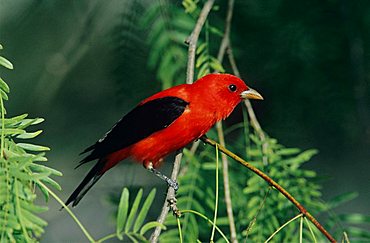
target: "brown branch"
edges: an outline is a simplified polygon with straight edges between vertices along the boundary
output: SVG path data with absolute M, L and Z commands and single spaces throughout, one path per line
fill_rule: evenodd
M 193 83 L 194 77 L 194 69 L 196 49 L 197 44 L 199 36 L 203 26 L 214 3 L 214 0 L 208 0 L 204 5 L 193 31 L 186 41 L 189 45 L 188 50 L 188 60 L 186 78 L 186 83 L 189 84 Z M 175 214 L 179 214 L 176 205 L 176 201 L 175 192 L 173 188 L 169 187 L 167 191 L 166 199 L 162 208 L 161 213 L 156 222 L 163 224 L 167 215 L 169 210 L 172 210 Z M 179 173 L 181 160 L 182 156 L 181 150 L 176 156 L 172 172 L 171 179 L 176 182 Z M 157 242 L 161 231 L 161 227 L 156 227 L 150 238 L 150 242 Z
M 220 151 L 238 162 L 256 174 L 264 180 L 270 185 L 274 187 L 290 201 L 296 206 L 298 210 L 314 224 L 318 230 L 322 232 L 330 242 L 337 242 L 327 231 L 299 202 L 287 191 L 279 184 L 263 172 L 249 163 L 219 144 L 213 140 L 202 136 L 201 140 L 206 143 L 210 145 L 215 147 L 217 145 L 219 151 Z

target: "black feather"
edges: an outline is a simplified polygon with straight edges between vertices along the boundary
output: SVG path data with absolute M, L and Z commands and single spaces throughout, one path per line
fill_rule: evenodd
M 66 201 L 66 205 L 72 203 L 72 206 L 76 206 L 83 197 L 90 189 L 101 177 L 103 175 L 102 171 L 106 163 L 105 157 L 110 154 L 133 144 L 149 136 L 155 132 L 159 131 L 167 127 L 179 117 L 182 115 L 186 107 L 189 103 L 177 97 L 166 97 L 153 100 L 140 105 L 135 108 L 114 125 L 112 129 L 106 133 L 107 134 L 93 145 L 85 149 L 81 154 L 91 151 L 90 154 L 80 161 L 80 163 L 76 168 L 85 163 L 96 159 L 100 159 L 90 171 Z
M 77 205 L 77 204 L 81 199 L 98 179 L 102 176 L 101 171 L 106 163 L 103 161 L 99 160 L 96 164 L 88 173 L 78 186 L 70 196 L 67 200 L 65 204 L 67 205 L 73 202 L 73 206 Z
M 189 103 L 184 100 L 177 97 L 170 97 L 159 98 L 145 103 L 136 107 L 115 124 L 110 131 L 109 131 L 93 145 L 84 150 L 81 154 L 91 151 L 91 153 L 80 161 L 80 163 L 76 168 L 85 163 L 100 158 L 102 158 L 108 155 L 131 145 L 149 136 L 154 133 L 167 127 L 178 118 L 182 114 Z

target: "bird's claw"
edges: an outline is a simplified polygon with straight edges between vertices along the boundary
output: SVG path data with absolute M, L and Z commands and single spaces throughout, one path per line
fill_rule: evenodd
M 172 187 L 175 191 L 176 192 L 177 192 L 179 188 L 179 184 L 175 181 L 169 178 L 168 177 L 168 181 L 167 179 L 166 181 L 169 187 Z

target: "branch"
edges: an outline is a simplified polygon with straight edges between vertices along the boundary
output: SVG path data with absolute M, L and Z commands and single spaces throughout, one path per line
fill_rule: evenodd
M 196 49 L 197 44 L 200 33 L 210 11 L 214 3 L 214 0 L 208 0 L 204 5 L 202 10 L 199 16 L 196 24 L 191 34 L 185 42 L 189 44 L 188 51 L 188 59 L 186 79 L 186 83 L 189 84 L 193 83 L 194 75 L 194 69 Z M 159 223 L 163 224 L 170 208 L 174 213 L 179 214 L 176 205 L 175 190 L 170 186 L 167 191 L 167 195 L 160 215 L 157 220 Z M 176 156 L 171 176 L 172 181 L 176 181 L 179 173 L 181 160 L 182 156 L 181 150 Z M 150 238 L 150 242 L 157 242 L 161 231 L 161 227 L 156 227 Z
M 250 101 L 247 98 L 244 102 L 245 106 L 246 106 L 249 117 L 250 117 L 251 125 L 257 133 L 262 143 L 262 155 L 263 153 L 262 160 L 264 165 L 268 164 L 267 152 L 268 148 L 268 144 L 265 133 L 263 131 L 258 120 L 257 119 Z M 239 77 L 241 77 L 234 57 L 233 52 L 230 41 L 227 50 L 227 55 L 234 74 Z
M 233 216 L 233 212 L 231 196 L 230 187 L 228 168 L 228 160 L 225 154 L 223 152 L 221 155 L 222 162 L 223 178 L 225 199 L 226 209 L 227 215 L 229 220 L 230 234 L 231 239 L 230 239 L 232 243 L 237 243 L 237 237 L 236 232 L 235 221 Z M 222 146 L 225 146 L 225 141 L 223 132 L 222 123 L 218 122 L 216 126 L 219 141 Z
M 229 45 L 230 41 L 230 33 L 232 16 L 233 14 L 234 0 L 229 0 L 228 2 L 228 6 L 226 18 L 225 23 L 225 28 L 223 38 L 221 42 L 220 48 L 218 53 L 217 58 L 220 63 L 222 63 L 225 53 L 226 50 Z
M 218 150 L 235 160 L 256 174 L 264 180 L 270 185 L 274 187 L 298 208 L 298 210 L 314 224 L 318 230 L 322 232 L 330 242 L 337 242 L 326 230 L 298 201 L 288 192 L 279 184 L 263 172 L 249 163 L 219 144 L 213 140 L 202 136 L 201 140 L 206 143 L 210 145 L 215 147 L 217 144 Z
M 189 84 L 193 83 L 194 77 L 194 70 L 195 58 L 197 42 L 201 31 L 203 26 L 212 7 L 214 3 L 214 0 L 208 0 L 204 5 L 196 24 L 190 36 L 186 39 L 185 43 L 189 45 L 188 50 L 188 60 L 186 78 L 186 83 Z
M 174 213 L 178 213 L 178 210 L 176 204 L 175 191 L 172 187 L 168 187 L 165 201 L 162 207 L 161 213 L 157 220 L 157 222 L 163 224 L 166 218 L 169 211 L 171 209 Z M 182 156 L 182 151 L 179 151 L 176 155 L 172 172 L 171 177 L 172 180 L 176 182 L 178 174 L 179 173 Z M 157 242 L 162 229 L 161 227 L 157 226 L 152 234 L 150 238 L 150 242 L 154 243 Z
M 227 215 L 229 220 L 229 223 L 231 242 L 236 243 L 238 242 L 237 238 L 235 222 L 233 214 L 233 210 L 231 197 L 229 177 L 228 162 L 226 155 L 222 153 L 221 155 L 222 163 L 223 177 L 224 189 L 224 193 L 226 208 Z M 219 51 L 217 56 L 218 62 L 222 63 L 225 53 L 226 49 L 230 42 L 230 33 L 232 16 L 233 14 L 234 0 L 228 0 L 228 6 L 225 23 L 225 28 L 223 37 L 221 42 Z M 221 121 L 217 123 L 216 127 L 219 141 L 222 146 L 225 146 L 225 142 L 223 130 Z

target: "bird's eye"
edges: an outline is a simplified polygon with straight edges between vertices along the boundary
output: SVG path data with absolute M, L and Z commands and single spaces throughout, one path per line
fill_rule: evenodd
M 229 86 L 229 90 L 233 92 L 235 92 L 237 89 L 236 85 L 232 84 L 230 85 Z

